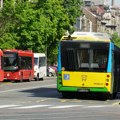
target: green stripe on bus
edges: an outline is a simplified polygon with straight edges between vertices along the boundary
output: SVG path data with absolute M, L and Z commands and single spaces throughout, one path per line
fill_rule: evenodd
M 82 90 L 86 89 L 89 89 L 90 92 L 108 92 L 107 88 L 84 88 L 70 87 L 63 87 L 60 85 L 58 85 L 58 91 L 62 91 L 60 92 L 65 91 L 70 91 L 77 92 L 79 88 L 80 89 L 84 89 Z

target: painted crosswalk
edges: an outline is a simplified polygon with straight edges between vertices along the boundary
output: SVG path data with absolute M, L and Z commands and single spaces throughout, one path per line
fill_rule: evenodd
M 17 110 L 24 109 L 35 109 L 39 108 L 43 109 L 41 108 L 54 109 L 60 109 L 75 108 L 79 108 L 77 107 L 82 108 L 97 108 L 110 107 L 114 107 L 114 105 L 78 105 L 80 104 L 76 105 L 70 105 L 72 104 L 68 105 L 70 104 L 66 105 L 45 105 L 47 104 L 43 105 L 42 104 L 34 105 L 16 105 L 13 104 L 9 105 L 0 105 L 0 109 L 13 109 L 15 110 L 19 109 Z M 120 109 L 120 106 L 118 106 L 119 107 Z

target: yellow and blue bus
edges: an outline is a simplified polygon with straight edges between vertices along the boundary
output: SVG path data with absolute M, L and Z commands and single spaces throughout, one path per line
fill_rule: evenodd
M 112 41 L 110 37 L 107 33 L 84 32 L 75 32 L 71 35 L 67 36 L 63 36 L 59 44 L 58 51 L 58 67 L 57 86 L 57 90 L 62 93 L 63 97 L 67 97 L 68 93 L 74 92 L 85 93 L 101 93 L 107 95 L 108 98 L 112 98 L 115 97 L 120 87 L 120 50 Z

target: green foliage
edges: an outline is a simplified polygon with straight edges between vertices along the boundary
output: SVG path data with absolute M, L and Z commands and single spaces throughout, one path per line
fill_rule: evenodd
M 116 45 L 119 47 L 120 47 L 120 35 L 119 37 L 117 33 L 114 33 L 112 36 L 112 40 L 115 44 Z
M 81 13 L 80 8 L 82 3 L 78 0 L 35 0 L 34 2 L 30 2 L 27 0 L 4 0 L 4 6 L 0 13 L 0 48 L 2 49 L 13 48 L 25 50 L 28 49 L 33 50 L 33 52 L 45 52 L 47 49 L 47 55 L 52 63 L 55 59 L 56 61 L 57 51 L 57 45 L 61 37 L 66 31 L 67 30 L 71 31 L 73 30 L 73 26 L 76 21 L 76 17 L 80 16 Z

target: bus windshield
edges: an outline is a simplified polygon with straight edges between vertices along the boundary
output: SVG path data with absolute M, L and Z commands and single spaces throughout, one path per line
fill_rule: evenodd
M 4 70 L 7 71 L 18 70 L 18 58 L 17 60 L 18 56 L 17 53 L 8 52 L 4 52 Z

